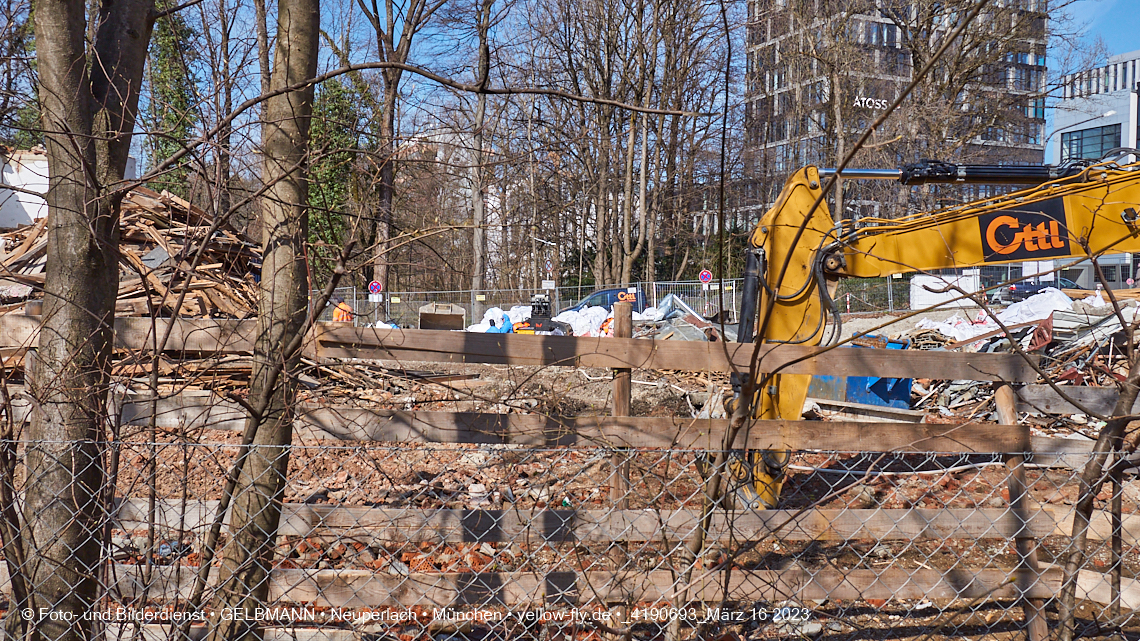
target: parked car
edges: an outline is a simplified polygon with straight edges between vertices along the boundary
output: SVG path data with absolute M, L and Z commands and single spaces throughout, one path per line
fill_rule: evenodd
M 599 290 L 592 293 L 575 305 L 562 309 L 559 313 L 567 311 L 580 311 L 588 307 L 598 306 L 611 310 L 615 302 L 631 302 L 634 312 L 643 312 L 646 307 L 646 297 L 640 287 L 619 287 Z
M 1071 280 L 1064 278 L 1059 278 L 1053 281 L 1022 281 L 1011 285 L 1006 289 L 1004 298 L 1009 302 L 1017 302 L 1030 297 L 1038 293 L 1042 290 L 1051 287 L 1059 289 L 1079 289 L 1079 286 Z

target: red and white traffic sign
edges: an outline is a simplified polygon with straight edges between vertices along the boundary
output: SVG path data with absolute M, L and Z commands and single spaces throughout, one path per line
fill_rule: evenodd
M 378 294 L 382 292 L 383 288 L 382 284 L 378 281 L 374 281 L 369 282 L 368 288 L 369 292 L 373 294 Z
M 704 269 L 699 274 L 699 278 L 700 282 L 707 284 L 713 280 L 713 275 L 711 271 Z

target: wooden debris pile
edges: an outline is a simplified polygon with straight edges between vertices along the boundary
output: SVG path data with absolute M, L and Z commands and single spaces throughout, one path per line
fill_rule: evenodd
M 257 244 L 227 224 L 220 225 L 211 236 L 196 267 L 192 268 L 194 260 L 209 232 L 213 221 L 209 215 L 178 196 L 139 187 L 128 194 L 121 205 L 120 282 L 116 312 L 118 316 L 147 316 L 172 317 L 177 310 L 183 318 L 247 318 L 257 313 L 257 279 L 260 273 L 261 257 Z M 32 225 L 0 235 L 0 302 L 7 303 L 0 312 L 11 312 L 23 307 L 25 300 L 39 298 L 46 264 L 47 222 L 45 217 Z M 179 310 L 178 299 L 184 290 L 185 296 Z

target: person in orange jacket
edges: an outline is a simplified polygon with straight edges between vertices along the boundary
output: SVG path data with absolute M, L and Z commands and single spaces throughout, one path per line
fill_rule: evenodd
M 346 303 L 342 297 L 337 296 L 332 299 L 335 304 L 333 315 L 333 322 L 352 322 L 354 314 L 352 307 Z

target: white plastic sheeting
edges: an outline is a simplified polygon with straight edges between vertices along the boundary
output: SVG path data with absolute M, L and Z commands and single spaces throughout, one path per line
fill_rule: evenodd
M 564 322 L 570 325 L 575 336 L 602 336 L 601 328 L 605 321 L 612 316 L 612 312 L 600 306 L 595 306 L 579 311 L 568 311 L 555 316 L 553 320 Z M 487 309 L 481 322 L 468 327 L 466 331 L 473 332 L 485 333 L 493 328 L 498 329 L 504 313 L 512 324 L 517 324 L 530 318 L 532 310 L 530 306 L 515 306 L 505 312 L 501 308 L 495 307 Z M 636 312 L 633 319 L 640 320 L 639 316 Z
M 1085 303 L 1095 308 L 1107 306 L 1108 302 L 1104 298 L 1101 290 L 1098 289 L 1095 294 L 1089 296 L 1081 300 L 1081 302 Z
M 597 337 L 612 334 L 601 331 L 606 320 L 613 317 L 613 311 L 599 306 L 594 306 L 578 311 L 567 311 L 556 315 L 553 320 L 570 324 L 574 336 Z M 468 327 L 466 331 L 471 332 L 485 333 L 493 328 L 498 329 L 504 312 L 512 324 L 517 324 L 531 317 L 531 306 L 516 306 L 505 312 L 497 306 L 487 309 L 481 322 Z M 673 298 L 672 295 L 666 297 L 661 308 L 649 307 L 640 313 L 633 311 L 632 321 L 655 321 L 663 319 L 667 313 L 675 311 L 673 307 L 663 304 Z M 684 310 L 692 311 L 688 307 L 684 306 Z M 684 304 L 676 298 L 676 303 Z
M 1058 289 L 1050 287 L 1043 289 L 1038 293 L 1022 301 L 1012 304 L 996 316 L 1006 326 L 1022 323 L 1043 320 L 1049 317 L 1055 311 L 1060 310 L 1071 311 L 1073 302 L 1069 297 Z M 988 322 L 992 324 L 995 330 L 998 326 L 990 318 Z
M 493 327 L 497 328 L 500 327 L 503 316 L 506 315 L 512 324 L 516 324 L 530 317 L 531 310 L 530 306 L 515 306 L 508 312 L 504 312 L 501 308 L 493 307 L 486 310 L 481 322 L 468 327 L 466 331 L 471 332 L 486 333 Z
M 601 328 L 605 321 L 612 316 L 612 312 L 603 307 L 596 306 L 577 311 L 569 310 L 561 313 L 552 319 L 571 325 L 574 336 L 590 336 L 594 337 L 602 335 Z
M 1070 311 L 1074 302 L 1060 290 L 1053 288 L 1046 288 L 1037 294 L 1010 306 L 997 315 L 997 319 L 1006 327 L 1013 325 L 1043 320 L 1059 310 Z M 939 322 L 924 318 L 916 325 L 916 329 L 933 329 L 958 341 L 962 341 L 1001 329 L 999 324 L 987 315 L 974 321 L 964 318 L 958 313 L 945 321 Z

